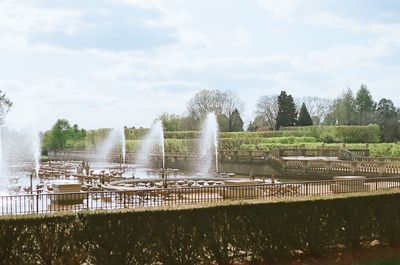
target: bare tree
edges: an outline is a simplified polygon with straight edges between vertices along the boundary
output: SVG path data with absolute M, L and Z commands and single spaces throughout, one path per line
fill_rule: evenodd
M 200 91 L 188 102 L 187 109 L 190 115 L 196 119 L 201 119 L 209 113 L 212 112 L 216 113 L 217 115 L 224 114 L 228 119 L 230 121 L 236 108 L 239 112 L 243 110 L 243 104 L 242 102 L 235 92 L 229 90 L 225 91 L 216 90 L 207 90 L 205 89 Z M 228 123 L 231 125 L 231 122 Z
M 261 123 L 262 124 L 257 124 L 257 127 L 262 127 L 272 129 L 275 127 L 276 119 L 278 112 L 279 107 L 278 106 L 278 98 L 277 94 L 272 96 L 264 96 L 260 97 L 257 103 L 256 108 L 256 117 L 255 121 L 257 121 L 257 123 Z
M 319 125 L 322 123 L 326 116 L 329 112 L 332 105 L 332 100 L 330 99 L 315 97 L 306 97 L 302 98 L 297 98 L 296 101 L 296 105 L 301 107 L 301 103 L 304 102 L 313 122 L 314 125 Z
M 4 121 L 5 116 L 8 112 L 10 108 L 12 105 L 12 103 L 9 98 L 7 98 L 5 93 L 0 90 L 0 125 L 2 125 Z

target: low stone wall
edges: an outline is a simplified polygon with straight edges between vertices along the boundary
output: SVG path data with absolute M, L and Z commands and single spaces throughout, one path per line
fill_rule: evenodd
M 281 175 L 280 169 L 275 166 L 269 161 L 265 159 L 267 157 L 260 158 L 260 157 L 252 159 L 252 155 L 246 154 L 235 157 L 237 158 L 222 156 L 220 153 L 219 166 L 219 172 L 231 172 L 242 175 L 249 175 L 250 173 L 254 175 L 270 176 L 272 175 L 277 176 Z M 88 161 L 104 161 L 104 157 L 98 155 L 94 152 L 88 151 L 52 151 L 54 150 L 48 152 L 48 156 L 50 160 L 77 161 L 83 160 Z M 165 162 L 167 168 L 177 168 L 181 170 L 189 171 L 196 167 L 196 156 L 168 155 L 167 153 Z M 154 167 L 161 167 L 162 163 L 161 156 L 154 155 L 152 163 Z M 134 163 L 137 154 L 133 153 L 126 153 L 126 163 Z M 111 155 L 110 162 L 120 163 L 122 159 L 120 155 Z
M 220 151 L 218 160 L 220 172 L 232 172 L 243 175 L 282 176 L 290 178 L 295 178 L 301 176 L 302 178 L 325 179 L 329 179 L 333 176 L 342 175 L 355 175 L 372 177 L 389 176 L 400 176 L 400 160 L 377 160 L 370 159 L 362 161 L 349 160 L 315 159 L 317 160 L 303 159 L 283 159 L 273 152 L 241 151 Z M 104 157 L 100 157 L 93 152 L 87 151 L 49 151 L 48 154 L 50 160 L 74 160 L 97 161 L 104 161 Z M 197 160 L 196 156 L 190 155 L 183 155 L 167 154 L 165 158 L 166 167 L 184 170 L 190 170 L 194 168 Z M 154 167 L 161 167 L 162 163 L 162 159 L 160 155 L 154 155 L 152 160 Z M 134 163 L 136 155 L 135 153 L 126 153 L 126 163 Z M 120 154 L 116 154 L 109 159 L 113 162 L 118 163 L 122 162 L 122 158 Z

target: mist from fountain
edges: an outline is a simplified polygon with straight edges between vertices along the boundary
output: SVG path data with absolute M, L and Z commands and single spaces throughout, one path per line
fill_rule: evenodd
M 41 141 L 40 132 L 35 128 L 31 131 L 32 137 L 31 135 L 32 143 L 31 141 L 32 146 L 34 163 L 35 163 L 35 173 L 37 181 L 38 183 L 39 181 L 39 176 L 40 164 L 41 146 Z
M 2 136 L 3 127 L 1 125 L 0 127 L 0 178 L 2 177 L 3 173 L 3 162 L 2 155 L 3 151 Z
M 39 183 L 38 173 L 40 166 L 40 132 L 33 126 L 26 127 L 21 129 L 9 127 L 6 125 L 1 127 L 0 140 L 0 171 L 1 173 L 0 178 L 2 182 L 0 185 L 3 189 L 2 191 L 10 185 L 24 186 L 28 186 L 29 182 L 28 176 L 32 173 L 33 169 L 36 173 L 36 182 Z
M 161 152 L 162 158 L 162 168 L 165 169 L 165 156 L 164 139 L 164 135 L 163 126 L 161 121 L 156 121 L 158 122 L 154 123 L 150 130 L 146 135 L 142 141 L 136 160 L 136 164 L 145 167 L 150 167 L 151 159 L 152 154 L 160 154 Z
M 125 128 L 121 126 L 120 131 L 119 129 L 119 133 L 121 144 L 122 160 L 123 165 L 126 164 L 126 141 L 125 132 Z
M 96 161 L 94 162 L 100 162 L 107 163 L 109 160 L 111 154 L 120 150 L 122 158 L 122 163 L 125 164 L 126 148 L 126 143 L 124 130 L 123 126 L 119 128 L 113 129 L 112 128 L 108 134 L 100 144 L 96 151 L 97 155 L 96 156 Z
M 214 172 L 218 172 L 218 137 L 219 129 L 218 124 L 215 113 L 209 113 L 206 118 L 203 124 L 201 132 L 201 137 L 199 143 L 199 150 L 197 168 L 197 172 L 204 176 L 212 176 Z

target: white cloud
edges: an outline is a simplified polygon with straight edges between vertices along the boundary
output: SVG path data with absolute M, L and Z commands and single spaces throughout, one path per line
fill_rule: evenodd
M 50 9 L 45 9 L 23 4 L 18 1 L 14 2 L 7 2 L 0 6 L 0 30 L 5 31 L 19 33 L 45 33 L 58 30 L 71 34 L 75 32 L 86 24 L 81 19 L 82 13 L 78 11 L 74 10 Z
M 12 98 L 15 107 L 10 115 L 9 120 L 25 122 L 36 118 L 41 129 L 49 128 L 56 119 L 64 117 L 86 128 L 119 126 L 121 122 L 129 126 L 148 126 L 159 113 L 166 112 L 183 113 L 187 102 L 199 88 L 233 88 L 247 102 L 245 117 L 250 117 L 258 97 L 264 94 L 275 94 L 284 89 L 297 96 L 315 95 L 333 97 L 348 86 L 356 88 L 362 83 L 366 82 L 376 97 L 386 95 L 382 88 L 400 86 L 395 69 L 399 65 L 388 66 L 380 60 L 398 56 L 395 52 L 400 42 L 400 24 L 386 24 L 374 21 L 363 24 L 344 18 L 333 10 L 324 10 L 302 0 L 286 1 L 273 0 L 233 2 L 220 12 L 227 16 L 221 18 L 218 13 L 208 17 L 208 12 L 221 6 L 212 1 L 203 1 L 201 6 L 195 1 L 163 1 L 113 0 L 109 2 L 124 8 L 143 9 L 145 14 L 150 9 L 158 11 L 137 21 L 143 28 L 144 34 L 152 30 L 175 35 L 177 41 L 155 48 L 145 47 L 134 50 L 70 49 L 62 43 L 57 46 L 43 41 L 38 44 L 32 43 L 30 38 L 46 33 L 57 33 L 70 34 L 75 39 L 74 32 L 89 28 L 101 22 L 86 18 L 88 10 L 82 9 L 42 7 L 36 1 L 26 1 L 0 3 L 0 88 Z M 326 35 L 314 37 L 312 45 L 304 45 L 310 27 L 323 27 L 320 34 L 331 34 L 330 28 L 340 32 L 353 33 L 361 39 L 353 42 L 333 36 L 335 43 L 322 43 Z M 115 41 L 142 41 L 140 30 L 138 35 Z M 261 14 L 257 15 L 260 4 L 274 19 Z M 235 7 L 239 10 L 240 16 L 227 17 Z M 23 7 L 18 10 L 7 7 Z M 95 34 L 88 29 L 87 34 Z M 110 7 L 108 14 L 114 12 Z
M 288 20 L 292 20 L 294 16 L 298 16 L 299 10 L 303 5 L 305 0 L 259 0 L 259 4 L 266 10 L 272 14 L 275 18 L 280 18 Z

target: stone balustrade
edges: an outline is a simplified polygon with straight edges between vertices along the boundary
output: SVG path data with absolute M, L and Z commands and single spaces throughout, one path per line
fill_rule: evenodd
M 252 168 L 258 165 L 269 165 L 275 168 L 283 175 L 289 176 L 296 175 L 355 175 L 378 176 L 396 176 L 400 175 L 400 159 L 376 158 L 362 157 L 357 156 L 345 149 L 281 149 L 283 150 L 263 151 L 249 151 L 245 150 L 235 151 L 228 151 L 222 150 L 218 152 L 218 160 L 221 165 L 239 165 L 245 167 L 247 173 L 247 168 Z M 49 158 L 52 160 L 83 160 L 92 161 L 100 157 L 93 151 L 49 151 Z M 197 156 L 192 154 L 166 154 L 166 163 L 185 164 L 190 165 L 197 160 Z M 133 153 L 126 153 L 126 162 L 134 162 L 137 154 Z M 121 162 L 121 154 L 113 154 L 110 159 L 114 162 Z M 160 161 L 162 157 L 156 153 L 153 157 L 155 161 Z M 321 158 L 317 160 L 305 159 L 313 156 Z M 347 160 L 333 159 L 329 159 L 331 156 Z M 287 157 L 282 160 L 281 154 Z M 365 155 L 363 150 L 358 152 Z M 291 159 L 292 155 L 297 158 Z M 346 158 L 342 157 L 348 154 Z

